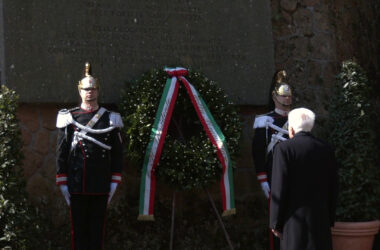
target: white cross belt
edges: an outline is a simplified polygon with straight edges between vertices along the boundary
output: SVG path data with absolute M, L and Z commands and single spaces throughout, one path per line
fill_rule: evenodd
M 92 137 L 89 136 L 81 132 L 75 131 L 74 134 L 74 141 L 81 141 L 83 139 L 89 140 L 90 141 L 105 149 L 110 150 L 111 150 L 112 147 L 101 142 Z

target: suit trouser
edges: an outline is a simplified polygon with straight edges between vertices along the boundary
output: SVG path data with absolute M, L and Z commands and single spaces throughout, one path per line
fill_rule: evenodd
M 271 249 L 276 250 L 280 250 L 280 247 L 281 243 L 280 238 L 276 237 L 272 232 L 273 242 L 273 248 Z
M 71 194 L 71 203 L 72 245 L 72 249 L 79 250 L 96 250 L 104 248 L 104 237 L 106 213 L 108 195 L 83 195 Z
M 269 230 L 269 250 L 280 250 L 281 243 L 280 238 L 276 237 L 272 232 L 270 228 Z M 270 217 L 270 197 L 268 200 L 268 213 Z

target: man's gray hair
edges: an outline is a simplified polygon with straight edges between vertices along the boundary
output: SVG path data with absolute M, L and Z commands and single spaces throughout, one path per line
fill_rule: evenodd
M 314 112 L 308 109 L 304 108 L 296 108 L 298 109 L 294 109 L 289 112 L 288 117 L 289 127 L 292 127 L 295 133 L 297 133 L 301 131 L 310 132 L 312 129 L 314 125 L 315 120 L 315 116 Z

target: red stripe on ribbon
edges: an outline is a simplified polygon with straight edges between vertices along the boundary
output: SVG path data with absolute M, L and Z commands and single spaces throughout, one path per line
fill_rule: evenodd
M 179 77 L 188 75 L 188 70 L 184 68 L 177 68 L 172 70 L 168 69 L 165 69 L 165 70 L 168 74 L 169 76 L 174 77 Z
M 223 171 L 220 186 L 221 184 L 222 197 L 224 198 L 222 199 L 223 205 L 223 209 L 226 210 L 226 204 L 224 183 L 224 179 L 223 177 L 226 170 L 227 172 L 227 166 L 225 166 L 224 158 L 223 157 L 222 153 L 215 140 L 205 120 L 204 119 L 193 94 L 190 87 L 190 83 L 184 77 L 180 76 L 179 78 L 184 84 L 186 88 L 194 107 L 202 124 L 205 131 L 213 145 L 215 145 L 217 149 L 217 155 L 222 165 L 223 169 Z

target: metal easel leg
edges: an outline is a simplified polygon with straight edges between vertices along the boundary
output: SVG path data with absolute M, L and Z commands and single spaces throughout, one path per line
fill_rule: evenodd
M 171 226 L 170 239 L 170 248 L 168 249 L 173 250 L 174 233 L 174 229 L 175 215 L 175 208 L 176 196 L 176 192 L 174 190 L 173 194 L 172 207 Z
M 218 220 L 220 225 L 223 230 L 225 237 L 231 250 L 235 249 L 234 248 L 231 241 L 228 233 L 225 227 L 220 215 L 217 210 L 214 202 L 208 190 L 206 189 L 204 189 L 206 192 L 211 203 Z

